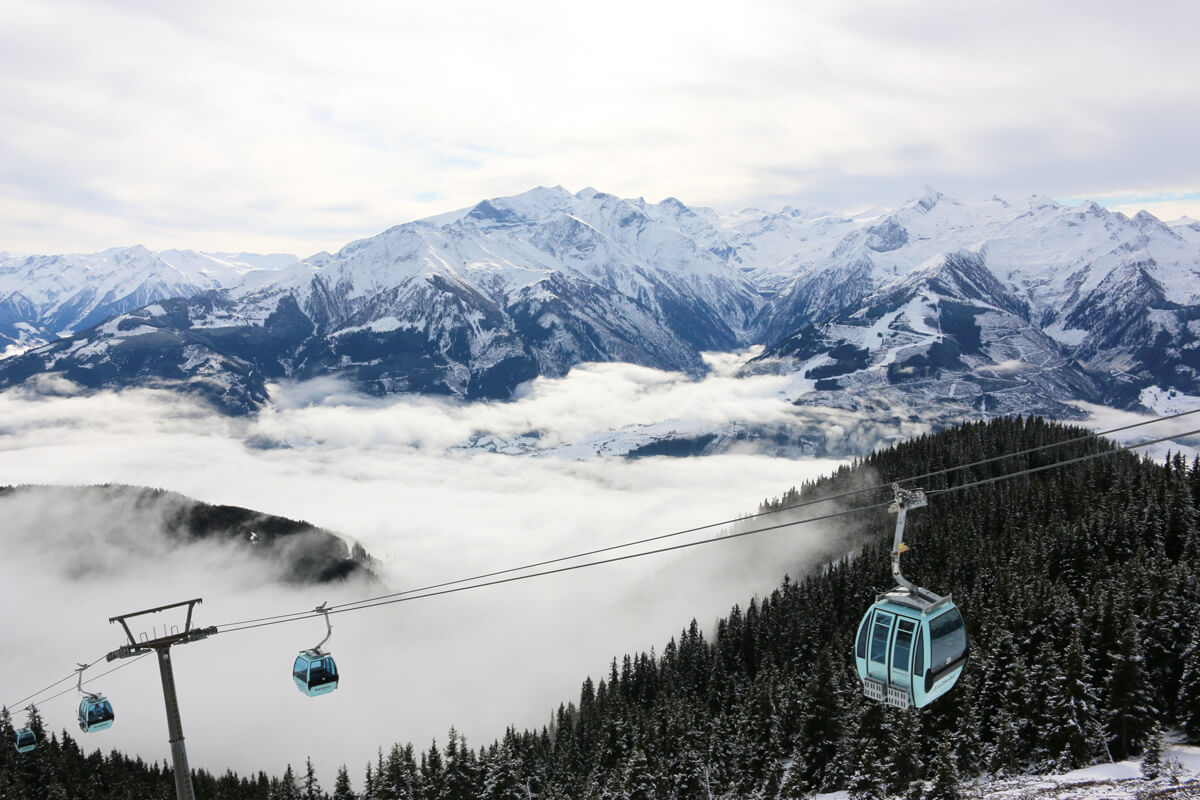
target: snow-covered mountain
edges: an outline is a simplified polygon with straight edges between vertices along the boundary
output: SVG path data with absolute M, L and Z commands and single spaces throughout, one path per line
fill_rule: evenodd
M 43 344 L 93 326 L 113 316 L 170 297 L 185 297 L 233 283 L 250 270 L 277 268 L 296 261 L 294 255 L 210 254 L 176 250 L 154 253 L 141 246 L 125 248 L 115 248 L 93 254 L 16 257 L 0 253 L 0 352 Z
M 1070 208 L 1036 196 L 1023 202 L 961 202 L 932 191 L 897 209 L 849 216 L 791 209 L 723 215 L 668 199 L 655 205 L 586 189 L 574 195 L 560 187 L 535 190 L 407 224 L 296 263 L 139 250 L 122 282 L 97 267 L 94 279 L 71 278 L 108 302 L 83 314 L 51 292 L 55 272 L 74 272 L 55 257 L 0 262 L 0 299 L 21 297 L 48 321 L 19 342 L 54 333 L 65 337 L 0 363 L 0 386 L 55 371 L 84 386 L 171 385 L 202 393 L 232 412 L 250 411 L 265 401 L 267 381 L 337 374 L 369 393 L 434 392 L 469 398 L 507 398 L 518 384 L 537 375 L 559 376 L 581 361 L 626 361 L 699 375 L 705 368 L 699 353 L 763 344 L 767 351 L 747 369 L 795 372 L 796 402 L 863 408 L 881 399 L 955 415 L 986 411 L 1063 411 L 1063 404 L 1081 400 L 1131 407 L 1164 392 L 1200 396 L 1200 224 L 1186 219 L 1168 226 L 1145 212 L 1131 218 L 1093 204 Z M 38 277 L 35 291 L 19 291 L 18 268 Z M 107 251 L 105 265 L 132 251 Z M 85 330 L 104 313 L 117 316 Z
M 931 192 L 894 212 L 824 224 L 821 243 L 795 260 L 795 277 L 767 307 L 760 336 L 770 347 L 763 360 L 782 359 L 779 369 L 801 369 L 818 380 L 808 401 L 851 406 L 863 397 L 918 396 L 947 408 L 1062 413 L 1061 402 L 1088 400 L 1126 408 L 1137 407 L 1148 387 L 1159 386 L 1194 396 L 1200 387 L 1196 315 L 1200 285 L 1200 225 L 1187 219 L 1170 227 L 1145 212 L 1131 218 L 1090 203 L 1072 209 L 1037 196 L 1018 206 L 998 199 L 971 205 Z M 839 228 L 836 237 L 824 234 L 831 224 Z

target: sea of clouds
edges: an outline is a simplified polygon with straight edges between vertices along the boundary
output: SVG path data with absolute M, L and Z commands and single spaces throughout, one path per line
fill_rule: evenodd
M 734 379 L 730 363 L 717 362 L 703 381 L 628 365 L 584 365 L 563 379 L 534 381 L 511 402 L 465 404 L 419 397 L 363 398 L 332 382 L 275 387 L 272 406 L 254 418 L 228 418 L 176 393 L 148 390 L 79 394 L 59 385 L 54 396 L 26 390 L 0 392 L 0 484 L 84 485 L 110 483 L 164 488 L 210 503 L 230 504 L 309 521 L 360 543 L 377 559 L 376 570 L 388 590 L 403 590 L 731 519 L 890 440 L 928 432 L 920 422 L 869 423 L 842 412 L 800 409 L 786 400 L 785 378 Z M 319 618 L 225 634 L 176 649 L 174 661 L 192 767 L 277 774 L 311 755 L 328 787 L 338 764 L 348 764 L 357 783 L 378 748 L 409 741 L 422 748 L 454 726 L 476 747 L 502 736 L 506 726 L 540 727 L 560 703 L 575 700 L 584 677 L 602 678 L 612 657 L 661 647 L 695 617 L 710 635 L 714 621 L 733 606 L 770 592 L 784 578 L 850 551 L 861 533 L 829 524 L 806 525 L 541 578 L 336 616 L 330 643 L 344 677 L 337 693 L 311 700 L 293 688 L 288 669 L 297 650 L 315 645 L 325 633 Z M 123 643 L 123 632 L 108 617 L 201 596 L 196 624 L 214 625 L 356 600 L 380 589 L 355 583 L 317 587 L 282 587 L 271 572 L 220 544 L 169 545 L 161 534 L 171 506 L 83 494 L 48 506 L 34 495 L 0 498 L 0 577 L 8 599 L 0 646 L 7 655 L 1 702 L 9 705 Z M 614 431 L 715 429 L 723 425 L 811 425 L 824 413 L 834 458 L 788 457 L 750 445 L 705 457 L 632 459 L 601 455 L 589 443 L 614 440 Z M 154 761 L 169 756 L 157 672 L 148 660 L 96 665 L 87 675 L 126 665 L 90 685 L 111 697 L 118 712 L 115 728 L 86 737 L 85 747 L 118 748 Z M 465 443 L 522 436 L 536 430 L 538 451 L 509 456 Z M 41 706 L 51 729 L 73 728 L 74 691 Z M 731 528 L 718 525 L 660 545 L 711 538 Z M 1106 414 L 1104 426 L 1135 419 L 1132 415 Z

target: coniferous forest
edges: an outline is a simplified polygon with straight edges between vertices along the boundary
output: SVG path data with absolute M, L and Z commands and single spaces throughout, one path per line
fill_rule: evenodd
M 1087 439 L 924 479 L 930 507 L 908 515 L 904 572 L 918 584 L 953 596 L 966 620 L 971 658 L 955 690 L 922 710 L 899 711 L 862 698 L 851 648 L 859 620 L 877 594 L 892 587 L 888 559 L 894 521 L 883 506 L 892 494 L 883 488 L 839 502 L 872 508 L 852 513 L 849 523 L 869 536 L 861 551 L 815 574 L 785 580 L 767 597 L 751 599 L 706 631 L 694 620 L 655 652 L 616 657 L 598 680 L 585 679 L 578 698 L 560 706 L 541 730 L 508 730 L 494 742 L 475 748 L 451 729 L 446 742 L 423 749 L 400 743 L 370 755 L 353 782 L 343 766 L 333 787 L 320 787 L 310 764 L 277 777 L 195 774 L 195 792 L 200 800 L 355 797 L 365 800 L 507 800 L 519 798 L 658 799 L 756 798 L 790 800 L 842 788 L 863 799 L 891 795 L 939 798 L 959 797 L 961 780 L 979 775 L 1058 771 L 1156 751 L 1162 729 L 1179 728 L 1192 744 L 1200 741 L 1200 463 L 1175 456 L 1156 462 L 1125 451 L 1008 480 L 990 479 L 1114 448 L 1103 440 Z M 763 504 L 767 511 L 1072 439 L 1086 432 L 1033 418 L 1009 418 L 971 424 L 897 445 Z M 174 789 L 169 768 L 114 754 L 83 753 L 69 734 L 42 732 L 36 752 L 17 755 L 6 715 L 0 735 L 0 798 L 170 798 Z

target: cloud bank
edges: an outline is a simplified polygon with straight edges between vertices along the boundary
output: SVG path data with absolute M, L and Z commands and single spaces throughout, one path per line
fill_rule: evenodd
M 380 559 L 379 572 L 397 590 L 430 584 L 732 518 L 755 510 L 759 501 L 835 468 L 837 459 L 797 460 L 745 452 L 695 459 L 572 458 L 560 454 L 622 420 L 652 425 L 671 415 L 706 412 L 708 421 L 785 418 L 790 405 L 760 384 L 757 395 L 717 374 L 704 383 L 637 368 L 596 367 L 557 382 L 536 383 L 513 403 L 461 405 L 416 398 L 352 399 L 330 384 L 279 389 L 280 406 L 256 420 L 231 420 L 168 392 L 144 391 L 46 397 L 14 390 L 0 394 L 0 484 L 132 484 L 167 488 L 208 502 L 240 505 L 311 522 L 357 539 Z M 335 616 L 331 646 L 343 674 L 343 685 L 330 697 L 307 699 L 293 688 L 288 671 L 296 651 L 317 644 L 325 630 L 318 619 L 220 636 L 179 648 L 174 658 L 190 758 L 196 768 L 278 771 L 311 755 L 329 785 L 337 765 L 347 762 L 357 780 L 376 747 L 407 740 L 423 746 L 455 724 L 476 745 L 492 741 L 508 725 L 539 726 L 560 702 L 574 700 L 584 676 L 602 677 L 612 656 L 661 646 L 695 617 L 705 626 L 751 595 L 768 591 L 812 554 L 839 555 L 846 547 L 845 531 L 808 526 L 667 554 L 466 593 Z M 70 503 L 54 508 L 13 506 L 0 533 L 0 577 L 9 593 L 29 599 L 0 633 L 0 644 L 19 667 L 3 702 L 10 702 L 122 644 L 121 631 L 105 622 L 110 616 L 201 596 L 198 625 L 218 624 L 362 598 L 361 587 L 285 590 L 220 548 L 165 549 L 153 535 L 162 510 Z M 116 747 L 153 760 L 167 756 L 157 672 L 148 661 L 131 664 L 94 684 L 116 703 L 118 725 L 85 738 L 84 747 Z M 517 457 L 454 446 L 487 429 L 506 435 L 540 429 L 560 455 Z M 71 694 L 42 708 L 52 728 L 73 727 Z
M 712 374 L 702 380 L 628 365 L 584 365 L 563 378 L 534 380 L 512 402 L 465 404 L 419 397 L 367 398 L 330 381 L 275 387 L 275 405 L 255 419 L 230 419 L 167 391 L 135 390 L 79 396 L 64 384 L 53 397 L 15 389 L 0 394 L 0 485 L 119 483 L 167 488 L 207 502 L 238 505 L 310 522 L 354 538 L 380 559 L 378 570 L 390 588 L 409 589 L 730 519 L 755 511 L 759 503 L 893 439 L 930 432 L 899 409 L 883 423 L 828 409 L 800 409 L 787 399 L 796 389 L 779 376 L 730 377 L 737 360 L 714 357 Z M 296 651 L 315 645 L 325 633 L 319 619 L 225 634 L 178 649 L 175 664 L 191 761 L 195 767 L 275 772 L 312 756 L 328 786 L 338 765 L 347 763 L 357 781 L 376 747 L 409 740 L 422 747 L 454 725 L 476 745 L 488 743 L 508 726 L 539 727 L 558 703 L 574 700 L 584 676 L 603 677 L 611 657 L 662 646 L 694 617 L 707 629 L 732 606 L 773 589 L 784 576 L 849 552 L 860 532 L 824 522 L 470 592 L 336 615 L 331 646 L 343 674 L 343 685 L 329 697 L 306 699 L 292 685 L 288 669 Z M 0 506 L 0 581 L 21 605 L 0 630 L 0 645 L 15 667 L 1 702 L 9 703 L 123 643 L 120 630 L 105 623 L 113 615 L 203 596 L 197 624 L 219 624 L 362 599 L 363 587 L 281 588 L 259 566 L 238 560 L 220 546 L 165 547 L 155 535 L 169 509 L 83 501 L 50 507 L 34 504 Z M 820 427 L 826 459 L 744 449 L 705 458 L 606 458 L 643 434 L 738 426 Z M 154 760 L 167 757 L 158 675 L 149 661 L 129 665 L 96 683 L 117 705 L 118 725 L 84 740 L 85 747 L 116 747 Z M 53 728 L 74 726 L 69 696 L 42 709 Z M 540 448 L 518 457 L 490 450 L 532 431 Z M 1141 420 L 1136 415 L 1093 408 L 1091 424 L 1103 429 Z M 732 529 L 728 524 L 661 544 L 706 538 Z

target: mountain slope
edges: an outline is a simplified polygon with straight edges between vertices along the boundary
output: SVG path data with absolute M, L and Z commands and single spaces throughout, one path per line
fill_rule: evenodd
M 279 271 L 250 273 L 231 287 L 178 302 L 155 304 L 5 362 L 0 378 L 8 386 L 45 371 L 59 371 L 87 388 L 174 384 L 203 393 L 231 412 L 247 411 L 265 400 L 265 380 L 338 374 L 368 392 L 422 391 L 472 398 L 509 396 L 517 384 L 538 375 L 561 375 L 581 360 L 622 360 L 699 375 L 703 370 L 701 350 L 731 349 L 747 342 L 747 328 L 759 304 L 756 290 L 742 274 L 680 232 L 692 219 L 677 201 L 651 206 L 589 191 L 573 196 L 561 189 L 539 189 L 511 199 L 485 201 L 463 212 L 399 226 L 372 238 L 350 244 L 335 255 L 322 254 Z
M 248 254 L 204 254 L 191 251 L 169 250 L 156 254 L 140 246 L 116 248 L 93 254 L 16 257 L 0 254 L 0 348 L 36 346 L 87 329 L 111 317 L 167 298 L 185 297 L 230 284 L 252 269 L 275 269 L 296 259 L 289 255 L 259 256 Z
M 1062 412 L 1070 402 L 1091 401 L 1135 409 L 1158 390 L 1200 396 L 1200 223 L 1165 224 L 1146 213 L 1130 218 L 1089 203 L 1073 209 L 1036 196 L 1025 202 L 961 202 L 931 190 L 899 209 L 848 216 L 790 209 L 772 214 L 751 209 L 729 215 L 689 208 L 672 197 L 654 205 L 585 189 L 574 195 L 559 187 L 538 189 L 403 225 L 300 262 L 239 262 L 240 268 L 204 269 L 201 255 L 137 253 L 148 264 L 162 261 L 179 279 L 136 283 L 137 292 L 108 292 L 85 313 L 67 302 L 13 292 L 0 296 L 0 328 L 11 341 L 31 343 L 53 331 L 67 336 L 0 363 L 0 386 L 13 386 L 50 371 L 87 387 L 170 386 L 201 393 L 231 413 L 249 413 L 266 401 L 270 381 L 336 375 L 367 393 L 424 392 L 467 398 L 507 398 L 523 382 L 539 375 L 560 376 L 582 361 L 625 361 L 699 376 L 705 369 L 700 352 L 764 345 L 767 353 L 752 369 L 800 370 L 813 378 L 797 402 L 848 406 L 869 400 L 953 405 L 956 414 L 990 410 Z M 2 322 L 21 314 L 46 320 L 30 330 Z M 104 312 L 119 315 L 94 328 L 79 327 Z M 174 290 L 181 299 L 130 305 Z M 138 275 L 168 275 L 166 268 L 145 268 Z

